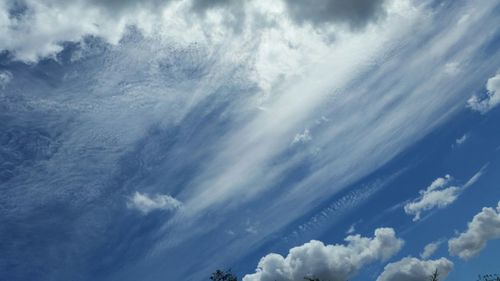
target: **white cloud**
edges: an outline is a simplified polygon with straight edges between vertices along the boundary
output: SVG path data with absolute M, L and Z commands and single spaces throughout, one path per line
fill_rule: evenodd
M 293 144 L 302 143 L 306 143 L 312 140 L 312 137 L 310 133 L 309 129 L 306 128 L 303 132 L 304 133 L 296 134 L 292 142 L 292 146 Z
M 453 268 L 453 263 L 446 258 L 442 258 L 435 260 L 421 260 L 411 257 L 406 257 L 399 261 L 386 265 L 382 274 L 377 279 L 377 281 L 416 281 L 429 280 L 430 276 L 437 270 L 439 275 L 439 280 L 444 280 Z
M 273 253 L 266 256 L 261 259 L 257 268 L 256 273 L 246 275 L 242 281 L 272 281 L 276 280 L 289 281 L 297 281 L 302 280 L 306 276 L 314 276 L 323 280 L 340 281 L 344 281 L 351 277 L 360 269 L 370 263 L 377 261 L 385 261 L 399 251 L 403 244 L 403 240 L 396 238 L 393 228 L 380 228 L 375 230 L 375 236 L 372 238 L 361 237 L 360 235 L 355 235 L 346 237 L 347 245 L 326 245 L 320 241 L 313 240 L 305 244 L 291 249 L 286 257 Z
M 468 188 L 476 183 L 482 176 L 486 171 L 489 165 L 489 163 L 486 163 L 486 164 L 482 166 L 480 170 L 473 175 L 463 186 L 463 190 L 464 189 Z
M 455 75 L 459 73 L 460 71 L 460 64 L 457 62 L 450 62 L 445 64 L 445 73 L 449 74 L 450 75 Z
M 468 137 L 467 134 L 464 134 L 463 136 L 457 139 L 456 139 L 455 143 L 457 144 L 455 145 L 462 145 L 466 141 Z
M 0 88 L 5 89 L 6 85 L 10 83 L 13 78 L 13 76 L 11 72 L 9 71 L 0 71 Z
M 404 209 L 405 212 L 410 215 L 414 215 L 413 221 L 416 221 L 420 219 L 422 212 L 430 210 L 436 208 L 443 208 L 449 205 L 455 201 L 458 197 L 460 193 L 460 188 L 455 186 L 449 186 L 449 184 L 452 179 L 450 175 L 446 175 L 445 177 L 439 178 L 433 181 L 433 183 L 424 190 L 420 190 L 420 197 L 413 201 L 405 204 Z
M 493 108 L 500 104 L 500 74 L 496 74 L 495 76 L 488 79 L 486 86 L 487 91 L 486 96 L 482 97 L 478 97 L 477 95 L 472 96 L 468 101 L 468 106 L 473 110 L 478 111 L 483 114 L 487 113 L 489 111 Z
M 13 0 L 6 1 L 0 1 L 0 51 L 5 50 L 10 51 L 16 60 L 33 63 L 43 58 L 53 57 L 61 51 L 65 42 L 80 42 L 86 37 L 91 36 L 100 38 L 112 45 L 118 44 L 129 27 L 134 26 L 146 36 L 150 35 L 154 31 L 154 37 L 160 37 L 165 36 L 172 41 L 182 42 L 185 38 L 191 38 L 190 43 L 200 38 L 197 32 L 202 22 L 194 23 L 188 23 L 191 19 L 188 10 L 188 1 L 171 1 L 151 0 L 139 1 L 135 0 L 119 1 L 78 0 L 74 1 L 48 0 L 44 1 L 32 0 L 17 1 Z M 169 29 L 169 34 L 165 34 L 162 30 Z
M 454 179 L 449 175 L 435 179 L 427 189 L 419 191 L 420 196 L 414 200 L 404 205 L 404 212 L 410 215 L 414 215 L 413 221 L 419 221 L 422 213 L 436 208 L 444 208 L 453 203 L 460 195 L 463 191 L 476 183 L 485 172 L 489 165 L 488 163 L 481 167 L 481 169 L 468 179 L 466 183 L 460 186 L 453 186 L 449 183 Z
M 428 244 L 424 247 L 423 251 L 420 255 L 421 258 L 423 259 L 427 259 L 432 256 L 442 243 L 442 241 L 435 241 L 437 242 L 432 242 Z
M 385 21 L 366 29 L 366 33 L 340 38 L 328 49 L 314 48 L 312 53 L 320 55 L 321 60 L 296 60 L 300 73 L 295 72 L 278 83 L 279 87 L 270 87 L 272 96 L 262 105 L 268 110 L 256 112 L 252 119 L 224 135 L 224 140 L 217 144 L 217 155 L 204 165 L 204 169 L 191 180 L 189 189 L 183 189 L 181 193 L 187 207 L 179 214 L 179 221 L 194 220 L 208 210 L 227 215 L 241 204 L 259 205 L 255 215 L 261 219 L 262 227 L 255 242 L 285 226 L 361 177 L 381 166 L 457 112 L 468 96 L 468 92 L 456 90 L 469 87 L 491 69 L 479 68 L 481 72 L 469 71 L 479 65 L 473 56 L 489 38 L 480 31 L 485 21 L 493 21 L 488 16 L 491 3 L 483 0 L 480 5 L 468 5 L 438 16 L 421 5 L 417 7 L 406 1 L 397 1 L 396 7 L 391 8 Z M 314 157 L 314 170 L 290 185 L 285 194 L 276 185 L 293 163 L 276 160 L 290 144 L 292 136 L 310 126 L 320 116 L 326 116 L 330 121 L 322 124 L 321 130 L 314 130 L 315 145 L 324 149 Z M 276 41 L 280 47 L 288 44 L 291 55 L 296 49 L 311 50 L 293 45 L 303 33 L 289 32 L 289 26 L 284 24 L 273 30 L 281 36 L 262 38 L 271 49 Z M 473 77 L 465 79 L 443 73 L 441 66 L 450 61 L 468 61 L 461 70 L 473 73 Z M 470 10 L 469 21 L 462 24 L 448 25 Z M 239 251 L 252 251 L 248 241 L 239 241 Z M 258 200 L 275 190 L 280 195 L 270 200 Z M 422 57 L 418 51 L 423 43 L 431 50 Z M 262 60 L 272 63 L 276 56 L 264 56 Z M 284 52 L 277 50 L 272 53 L 285 58 Z M 468 45 L 467 49 L 454 49 L 461 44 Z M 459 51 L 450 59 L 449 50 Z M 185 232 L 179 231 L 178 237 L 186 238 Z M 299 154 L 293 159 L 299 161 L 304 158 Z M 448 93 L 435 96 L 435 92 Z M 431 36 L 432 40 L 422 40 Z M 282 71 L 269 71 L 274 74 Z
M 127 203 L 127 205 L 129 208 L 138 210 L 144 214 L 147 214 L 152 211 L 157 210 L 173 211 L 181 207 L 181 202 L 172 197 L 168 195 L 157 194 L 153 196 L 150 196 L 146 194 L 142 194 L 138 192 L 134 192 L 136 193 L 131 197 Z
M 353 223 L 346 232 L 346 234 L 352 234 L 356 231 L 355 227 L 355 223 Z
M 478 255 L 480 252 L 486 245 L 489 240 L 500 239 L 500 200 L 496 209 L 487 207 L 483 208 L 482 211 L 475 215 L 471 222 L 469 222 L 467 230 L 456 237 L 449 240 L 448 245 L 449 251 L 451 255 L 458 256 L 463 259 L 468 259 Z

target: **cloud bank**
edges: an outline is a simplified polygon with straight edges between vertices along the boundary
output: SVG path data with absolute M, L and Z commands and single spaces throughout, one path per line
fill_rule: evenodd
M 362 237 L 359 235 L 354 235 L 344 238 L 348 245 L 326 245 L 320 241 L 313 240 L 303 245 L 291 249 L 286 257 L 276 254 L 270 254 L 262 258 L 259 263 L 255 274 L 247 274 L 242 281 L 272 281 L 276 280 L 291 281 L 295 281 L 304 280 L 304 277 L 311 277 L 313 276 L 322 280 L 343 281 L 351 277 L 360 269 L 370 263 L 377 261 L 385 261 L 399 251 L 403 244 L 402 240 L 396 237 L 395 232 L 392 228 L 379 228 L 375 230 L 373 238 Z
M 155 210 L 160 210 L 171 211 L 180 208 L 182 204 L 174 198 L 168 195 L 157 194 L 153 196 L 151 196 L 137 192 L 131 197 L 127 203 L 127 207 L 129 208 L 138 210 L 144 214 L 147 214 Z
M 478 255 L 480 252 L 486 245 L 489 240 L 500 239 L 500 200 L 496 209 L 488 207 L 483 208 L 482 211 L 477 214 L 473 217 L 472 221 L 468 223 L 468 229 L 454 238 L 449 240 L 448 245 L 449 251 L 451 255 L 458 256 L 463 259 L 469 259 Z
M 406 257 L 399 261 L 386 265 L 382 274 L 377 279 L 377 281 L 414 281 L 429 280 L 430 276 L 437 270 L 439 275 L 439 280 L 444 280 L 453 268 L 453 263 L 446 258 L 442 258 L 435 260 L 421 260 L 411 257 Z
M 209 1 L 187 0 L 164 1 L 158 0 L 136 1 L 137 0 L 117 1 L 78 0 L 73 1 L 49 0 L 45 1 L 29 0 L 9 0 L 0 2 L 0 51 L 9 51 L 15 59 L 31 63 L 47 57 L 53 57 L 64 49 L 64 42 L 79 42 L 89 36 L 102 38 L 105 42 L 115 45 L 120 41 L 128 27 L 134 26 L 147 35 L 161 26 L 170 33 L 181 25 L 186 39 L 194 43 L 193 38 L 213 40 L 218 36 L 226 36 L 224 29 L 231 30 L 237 29 L 241 32 L 249 17 L 255 17 L 258 22 L 267 22 L 270 27 L 278 21 L 302 24 L 306 22 L 314 25 L 339 24 L 348 26 L 352 29 L 359 29 L 385 15 L 384 0 L 369 1 L 363 0 L 321 0 L 312 4 L 287 0 L 271 4 L 266 1 L 256 1 L 249 3 L 241 1 L 213 0 Z M 172 39 L 172 35 L 155 32 L 154 36 L 166 36 Z M 249 5 L 253 9 L 246 9 Z

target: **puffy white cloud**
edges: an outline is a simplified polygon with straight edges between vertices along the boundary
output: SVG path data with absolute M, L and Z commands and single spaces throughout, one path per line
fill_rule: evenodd
M 423 259 L 427 259 L 432 256 L 442 243 L 442 241 L 438 241 L 427 244 L 424 248 L 423 251 L 420 255 L 421 258 Z
M 449 186 L 449 184 L 452 179 L 450 175 L 446 175 L 445 177 L 439 178 L 433 181 L 433 183 L 424 190 L 420 190 L 420 197 L 413 201 L 405 204 L 404 209 L 406 213 L 410 215 L 414 215 L 413 221 L 419 220 L 423 211 L 427 211 L 436 208 L 443 208 L 454 202 L 458 197 L 460 192 L 460 188 L 455 186 Z
M 172 197 L 168 195 L 157 194 L 153 196 L 150 196 L 146 194 L 142 194 L 138 192 L 135 192 L 134 196 L 131 197 L 127 203 L 127 206 L 132 209 L 136 209 L 145 214 L 155 210 L 162 210 L 171 211 L 177 209 L 181 206 L 181 202 Z
M 313 240 L 300 246 L 291 249 L 286 257 L 273 253 L 267 255 L 260 260 L 255 274 L 247 274 L 242 281 L 272 281 L 276 280 L 291 281 L 297 281 L 302 280 L 306 276 L 314 276 L 323 280 L 340 281 L 344 281 L 355 274 L 358 270 L 367 264 L 373 262 L 386 260 L 399 251 L 403 244 L 403 240 L 396 238 L 395 231 L 391 228 L 379 228 L 375 230 L 374 238 L 361 237 L 360 235 L 354 235 L 346 237 L 347 245 L 326 245 L 320 241 Z
M 377 279 L 377 281 L 414 281 L 429 280 L 429 278 L 437 269 L 439 276 L 439 280 L 444 280 L 453 268 L 453 263 L 446 258 L 442 258 L 435 260 L 421 260 L 411 257 L 406 257 L 399 261 L 386 265 L 382 274 Z
M 479 254 L 480 252 L 486 245 L 489 240 L 500 239 L 500 201 L 496 209 L 487 207 L 483 208 L 482 211 L 475 215 L 471 222 L 468 223 L 468 229 L 454 238 L 448 241 L 448 247 L 451 255 L 458 256 L 463 259 L 469 259 Z
M 479 97 L 475 95 L 471 97 L 468 101 L 468 106 L 473 110 L 478 111 L 483 114 L 487 113 L 489 111 L 493 108 L 500 104 L 500 74 L 497 74 L 493 77 L 489 78 L 486 84 L 487 94 L 483 97 Z

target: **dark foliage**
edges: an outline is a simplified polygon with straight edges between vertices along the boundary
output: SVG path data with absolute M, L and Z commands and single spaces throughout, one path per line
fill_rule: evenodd
M 232 274 L 231 270 L 224 271 L 220 270 L 216 270 L 212 275 L 210 278 L 210 280 L 215 281 L 236 281 L 238 280 L 236 276 Z
M 305 280 L 310 281 L 322 281 L 318 278 L 311 277 L 313 278 L 309 277 L 304 277 Z
M 478 277 L 478 281 L 500 281 L 500 275 L 498 274 L 487 274 L 485 275 L 479 275 Z

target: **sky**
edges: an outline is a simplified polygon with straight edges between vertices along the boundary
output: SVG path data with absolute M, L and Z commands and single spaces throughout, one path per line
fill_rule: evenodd
M 215 269 L 230 269 L 243 281 L 298 281 L 310 276 L 331 281 L 425 281 L 436 269 L 441 280 L 476 280 L 478 274 L 500 273 L 500 33 L 500 2 L 494 0 L 458 1 L 374 0 L 320 0 L 314 1 L 138 0 L 0 0 L 0 279 L 13 280 L 206 281 Z

